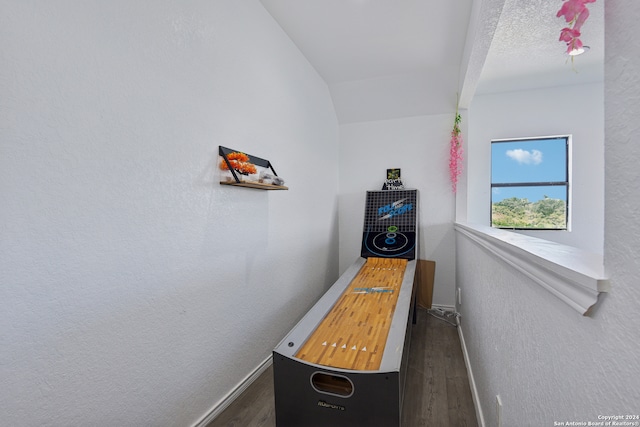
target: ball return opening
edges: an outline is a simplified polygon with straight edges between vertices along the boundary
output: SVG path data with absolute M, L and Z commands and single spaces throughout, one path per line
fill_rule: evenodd
M 273 351 L 276 421 L 277 427 L 326 426 L 400 426 L 404 387 L 412 322 L 415 314 L 415 280 L 417 244 L 417 190 L 369 191 L 366 197 L 361 256 L 350 266 Z

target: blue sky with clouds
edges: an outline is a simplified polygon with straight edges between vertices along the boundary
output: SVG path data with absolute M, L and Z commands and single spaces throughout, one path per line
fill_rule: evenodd
M 566 181 L 566 158 L 567 152 L 565 138 L 555 138 L 551 139 L 511 141 L 507 142 L 492 142 L 492 183 L 500 183 L 542 182 L 561 181 Z M 526 198 L 533 202 L 541 199 L 545 196 L 566 201 L 566 187 L 542 186 L 544 187 L 504 187 L 492 189 L 492 202 L 497 202 L 505 198 L 515 197 Z

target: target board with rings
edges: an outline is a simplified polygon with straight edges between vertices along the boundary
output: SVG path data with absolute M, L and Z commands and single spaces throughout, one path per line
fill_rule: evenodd
M 417 203 L 417 190 L 384 190 L 382 191 L 368 191 L 366 197 L 361 256 L 365 258 L 374 257 L 416 259 L 416 225 Z

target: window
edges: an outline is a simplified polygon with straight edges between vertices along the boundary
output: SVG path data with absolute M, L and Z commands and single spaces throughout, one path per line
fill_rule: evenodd
M 570 136 L 501 140 L 492 140 L 491 187 L 491 225 L 496 228 L 554 230 L 564 230 L 568 229 L 569 185 L 569 146 Z

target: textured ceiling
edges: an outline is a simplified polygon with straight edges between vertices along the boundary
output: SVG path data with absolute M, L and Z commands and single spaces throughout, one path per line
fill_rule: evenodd
M 291 0 L 259 0 L 328 84 L 340 123 L 427 114 L 448 113 L 454 111 L 458 92 L 462 108 L 467 108 L 474 94 L 547 87 L 603 80 L 604 42 L 604 0 L 588 4 L 591 14 L 583 28 L 581 40 L 592 48 L 589 52 L 574 59 L 573 65 L 565 53 L 564 43 L 558 41 L 560 30 L 566 23 L 555 15 L 562 4 L 562 0 Z
M 560 31 L 566 24 L 563 18 L 556 18 L 556 14 L 562 5 L 562 1 L 538 0 L 506 0 L 485 62 L 477 89 L 477 93 L 483 93 L 564 85 L 598 81 L 602 81 L 604 74 L 604 0 L 588 4 L 590 15 L 582 29 L 581 41 L 592 48 L 586 53 L 574 58 L 573 65 L 565 51 L 565 45 L 558 40 Z

